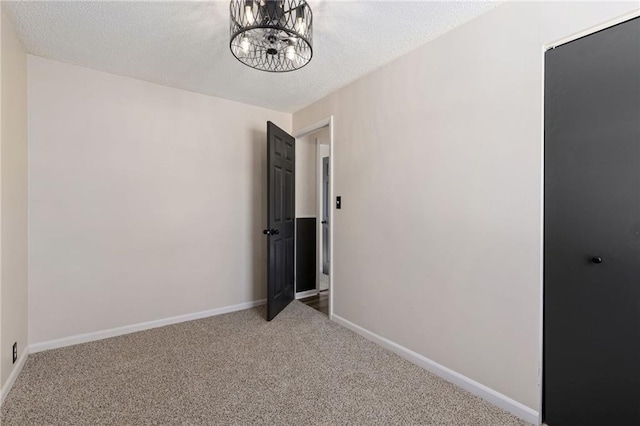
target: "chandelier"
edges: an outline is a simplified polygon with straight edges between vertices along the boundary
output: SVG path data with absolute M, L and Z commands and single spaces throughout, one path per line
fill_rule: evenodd
M 284 72 L 293 71 L 303 67 L 310 62 L 312 55 L 312 13 L 311 9 L 305 0 L 230 0 L 231 35 L 230 48 L 232 53 L 238 60 L 246 65 L 256 69 L 272 72 Z

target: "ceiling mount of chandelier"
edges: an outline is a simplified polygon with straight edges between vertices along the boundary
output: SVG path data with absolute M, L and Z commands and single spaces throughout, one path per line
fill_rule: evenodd
M 246 65 L 259 70 L 274 72 L 284 72 L 293 71 L 303 67 L 312 59 L 312 13 L 311 9 L 305 0 L 230 0 L 231 35 L 230 46 L 231 51 L 238 60 Z

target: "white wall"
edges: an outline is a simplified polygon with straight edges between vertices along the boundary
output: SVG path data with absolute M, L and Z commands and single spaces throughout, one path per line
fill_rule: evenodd
M 262 299 L 266 294 L 266 241 L 261 232 L 266 223 L 266 123 L 268 119 L 289 132 L 291 128 L 291 115 L 29 56 L 29 340 L 34 343 Z
M 324 140 L 327 145 L 329 142 L 329 133 L 328 127 L 304 136 L 296 138 L 296 217 L 317 217 L 318 212 L 317 201 L 318 203 L 317 186 L 317 148 L 316 139 Z
M 565 4 L 508 2 L 294 114 L 294 131 L 330 115 L 335 116 L 334 195 L 343 195 L 343 209 L 334 213 L 334 310 L 335 314 L 481 383 L 533 409 L 539 410 L 541 257 L 542 75 L 543 45 L 638 8 L 638 3 L 588 2 Z
M 16 36 L 12 25 L 2 12 L 1 35 L 1 92 L 0 177 L 1 182 L 0 213 L 1 227 L 0 252 L 0 387 L 4 386 L 16 365 L 12 361 L 12 347 L 14 342 L 18 343 L 19 357 L 23 354 L 27 345 L 27 58 L 24 48 Z
M 312 135 L 307 135 L 302 137 L 296 138 L 296 154 L 295 165 L 296 169 L 295 182 L 295 211 L 296 217 L 317 217 L 316 208 L 316 148 L 315 137 Z

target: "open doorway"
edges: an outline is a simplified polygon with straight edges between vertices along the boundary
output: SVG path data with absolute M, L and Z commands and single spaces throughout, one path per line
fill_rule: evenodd
M 331 119 L 327 119 L 295 134 L 296 142 L 296 277 L 296 298 L 313 308 L 331 317 L 332 309 L 332 281 L 331 277 L 332 265 L 332 211 L 331 207 L 332 173 L 332 132 Z

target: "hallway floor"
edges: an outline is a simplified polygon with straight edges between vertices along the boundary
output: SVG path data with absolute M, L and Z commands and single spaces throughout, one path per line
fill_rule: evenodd
M 305 298 L 299 300 L 308 306 L 313 307 L 312 308 L 321 312 L 327 316 L 329 312 L 329 293 L 327 290 L 316 295 Z

